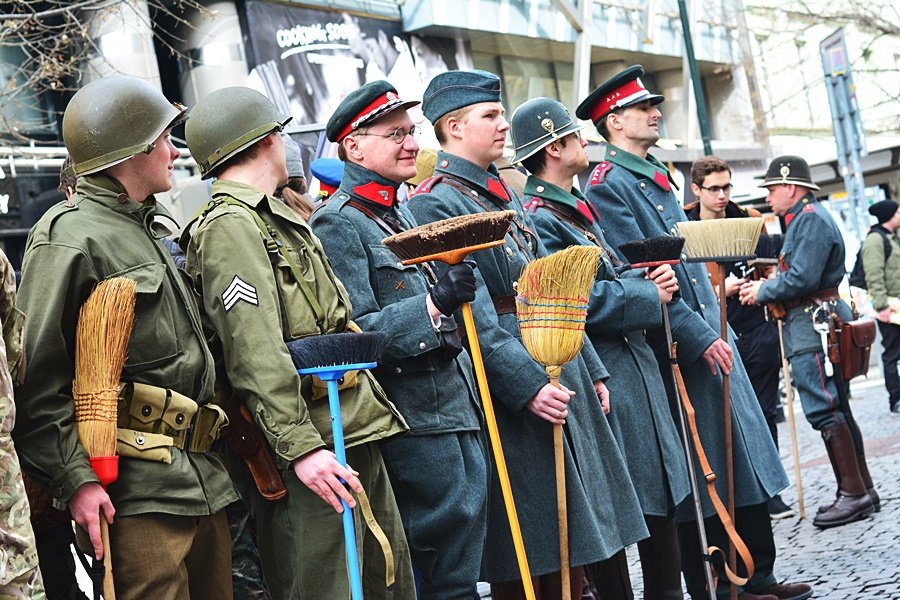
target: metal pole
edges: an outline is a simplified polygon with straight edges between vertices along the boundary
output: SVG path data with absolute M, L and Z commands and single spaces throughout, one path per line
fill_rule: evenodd
M 710 139 L 710 132 L 707 109 L 703 94 L 702 85 L 695 57 L 690 28 L 688 12 L 684 0 L 678 0 L 678 4 L 685 48 L 685 55 L 688 62 L 697 109 L 697 114 L 705 155 L 712 155 L 712 151 Z

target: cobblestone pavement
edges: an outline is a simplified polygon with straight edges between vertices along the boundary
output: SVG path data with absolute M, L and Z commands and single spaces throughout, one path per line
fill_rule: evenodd
M 851 389 L 851 408 L 864 435 L 869 469 L 882 500 L 882 511 L 865 520 L 828 530 L 819 530 L 811 523 L 818 506 L 832 501 L 835 493 L 834 477 L 820 435 L 809 426 L 795 398 L 795 414 L 806 515 L 802 520 L 799 515 L 772 522 L 778 554 L 774 572 L 779 581 L 806 582 L 814 586 L 816 599 L 849 600 L 900 599 L 900 416 L 891 416 L 882 378 L 855 381 Z M 788 422 L 778 425 L 782 459 L 791 484 L 782 494 L 782 498 L 797 512 L 799 508 Z M 631 548 L 628 553 L 636 599 L 642 597 L 640 568 L 635 550 Z

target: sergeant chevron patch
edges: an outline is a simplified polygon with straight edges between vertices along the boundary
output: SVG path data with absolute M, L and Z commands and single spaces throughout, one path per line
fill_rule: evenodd
M 259 306 L 256 288 L 250 284 L 242 280 L 236 275 L 227 288 L 222 294 L 222 299 L 224 303 L 224 309 L 226 313 L 239 302 L 244 301 L 254 306 Z

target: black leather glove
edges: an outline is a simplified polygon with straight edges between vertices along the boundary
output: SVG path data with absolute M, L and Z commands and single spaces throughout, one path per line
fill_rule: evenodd
M 475 299 L 476 289 L 476 279 L 474 273 L 474 263 L 466 261 L 459 264 L 450 266 L 446 273 L 436 282 L 430 292 L 433 304 L 443 315 L 450 316 L 465 302 L 470 302 Z

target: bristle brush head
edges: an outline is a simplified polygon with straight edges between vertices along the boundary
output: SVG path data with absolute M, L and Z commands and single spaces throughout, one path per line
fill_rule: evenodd
M 385 238 L 382 242 L 402 260 L 412 260 L 453 250 L 466 248 L 497 241 L 503 239 L 515 215 L 515 211 L 493 211 L 460 216 L 433 222 Z
M 388 341 L 388 335 L 382 332 L 365 332 L 361 333 L 346 333 L 312 336 L 290 341 L 287 345 L 296 369 L 307 369 L 319 367 L 362 364 L 378 362 Z
M 624 243 L 618 248 L 621 253 L 632 266 L 649 266 L 676 262 L 680 260 L 685 241 L 683 238 L 665 235 L 636 240 Z

